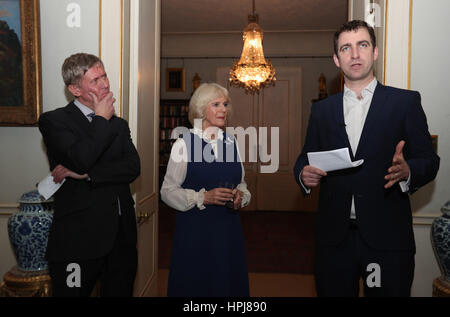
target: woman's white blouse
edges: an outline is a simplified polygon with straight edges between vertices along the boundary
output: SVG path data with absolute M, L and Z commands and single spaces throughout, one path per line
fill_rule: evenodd
M 185 141 L 180 137 L 173 145 L 168 163 L 167 170 L 161 190 L 161 199 L 169 206 L 180 211 L 186 211 L 192 209 L 195 205 L 201 210 L 206 208 L 203 203 L 204 199 L 205 188 L 202 188 L 198 193 L 195 190 L 182 188 L 181 186 L 185 180 L 187 169 L 187 149 Z M 223 140 L 223 131 L 219 129 L 217 138 L 211 139 L 203 133 L 203 131 L 195 128 L 190 130 L 193 133 L 199 136 L 209 144 L 211 144 L 215 157 L 218 158 L 217 144 L 217 140 Z M 242 178 L 241 182 L 236 188 L 242 192 L 243 192 L 241 207 L 245 207 L 250 203 L 251 195 L 247 188 L 247 185 L 244 179 L 245 175 L 245 170 L 241 161 L 242 173 Z M 176 157 L 180 158 L 180 154 L 184 159 L 173 159 Z M 236 138 L 232 140 L 236 143 Z M 236 148 L 238 149 L 237 143 Z

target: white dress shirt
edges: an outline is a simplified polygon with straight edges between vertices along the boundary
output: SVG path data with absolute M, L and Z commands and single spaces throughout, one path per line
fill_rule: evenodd
M 343 106 L 345 126 L 352 152 L 355 156 L 364 125 L 372 100 L 377 84 L 377 80 L 374 78 L 362 91 L 359 97 L 345 85 L 344 86 Z M 355 211 L 354 196 L 352 196 L 352 201 L 350 218 L 355 219 L 356 217 Z
M 187 169 L 187 148 L 184 139 L 179 137 L 173 145 L 166 172 L 161 190 L 161 199 L 169 206 L 180 211 L 186 211 L 192 209 L 195 205 L 201 210 L 205 209 L 204 202 L 204 193 L 206 192 L 205 187 L 198 192 L 194 190 L 182 188 L 181 186 L 185 180 Z M 223 140 L 223 131 L 219 129 L 216 138 L 211 139 L 199 129 L 194 128 L 189 131 L 197 135 L 212 147 L 215 157 L 218 159 L 217 140 Z M 247 185 L 244 179 L 245 175 L 245 170 L 241 161 L 242 173 L 241 183 L 237 187 L 243 194 L 241 206 L 242 208 L 248 205 L 251 199 L 251 195 L 247 188 Z M 185 159 L 174 159 L 181 156 Z M 237 150 L 240 158 L 238 146 L 236 145 Z M 236 142 L 235 137 L 231 141 Z
M 95 113 L 94 112 L 94 111 L 77 100 L 79 99 L 75 99 L 74 103 L 87 118 L 90 122 L 92 121 L 92 117 L 88 116 Z
M 343 103 L 343 107 L 345 126 L 351 148 L 354 155 L 356 154 L 361 135 L 377 84 L 376 78 L 374 78 L 362 91 L 359 97 L 344 84 Z M 403 192 L 407 192 L 409 189 L 411 175 L 409 175 L 408 180 L 399 182 L 399 184 Z M 352 203 L 351 207 L 350 218 L 356 219 L 354 197 L 352 197 Z M 298 178 L 300 178 L 300 182 L 307 193 L 310 193 L 310 189 L 305 186 L 301 180 L 301 172 Z

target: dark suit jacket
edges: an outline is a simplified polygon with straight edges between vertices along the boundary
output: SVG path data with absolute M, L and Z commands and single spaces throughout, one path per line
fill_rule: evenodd
M 378 82 L 364 126 L 356 154 L 353 156 L 345 127 L 343 111 L 343 92 L 313 104 L 304 147 L 294 167 L 294 176 L 302 191 L 306 194 L 298 178 L 304 166 L 308 165 L 307 152 L 324 151 L 348 147 L 353 160 L 365 159 L 363 165 L 356 168 L 330 172 L 321 180 L 319 204 L 316 222 L 316 243 L 324 245 L 336 245 L 344 239 L 348 230 L 352 196 L 354 196 L 357 221 L 362 237 L 371 247 L 382 250 L 415 250 L 415 246 L 412 225 L 412 215 L 408 193 L 403 193 L 397 183 L 389 189 L 383 189 L 387 182 L 384 178 L 392 162 L 397 144 L 402 140 L 406 142 L 403 153 L 411 171 L 410 193 L 434 179 L 439 167 L 439 158 L 433 150 L 425 115 L 421 106 L 420 93 L 398 89 L 382 85 Z
M 140 159 L 131 139 L 127 121 L 114 116 L 109 121 L 97 115 L 90 122 L 72 101 L 65 107 L 48 112 L 40 116 L 39 125 L 46 147 L 51 171 L 59 164 L 79 174 L 89 173 L 90 181 L 67 178 L 65 182 L 55 194 L 54 216 L 47 247 L 47 260 L 52 261 L 65 261 L 95 259 L 106 255 L 112 248 L 119 226 L 123 226 L 127 243 L 136 247 L 136 224 L 133 199 L 128 185 L 140 175 Z M 119 218 L 119 200 L 122 217 Z

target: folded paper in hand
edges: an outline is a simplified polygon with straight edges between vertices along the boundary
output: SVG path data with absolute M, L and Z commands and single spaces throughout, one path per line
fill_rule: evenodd
M 339 149 L 330 151 L 312 152 L 307 153 L 309 165 L 316 167 L 326 172 L 338 170 L 342 169 L 353 168 L 362 165 L 364 161 L 363 159 L 356 161 L 352 162 L 350 156 L 349 152 L 349 148 L 343 148 Z
M 46 200 L 50 198 L 61 186 L 65 181 L 65 179 L 60 183 L 58 184 L 53 181 L 53 177 L 50 173 L 49 175 L 40 182 L 39 181 L 38 187 L 38 191 Z

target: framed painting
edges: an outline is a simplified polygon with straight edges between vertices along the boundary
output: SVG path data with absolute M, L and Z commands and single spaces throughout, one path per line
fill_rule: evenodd
M 185 69 L 183 68 L 167 68 L 166 71 L 166 91 L 171 92 L 185 92 Z
M 41 66 L 39 0 L 0 0 L 0 126 L 35 126 L 42 111 Z

